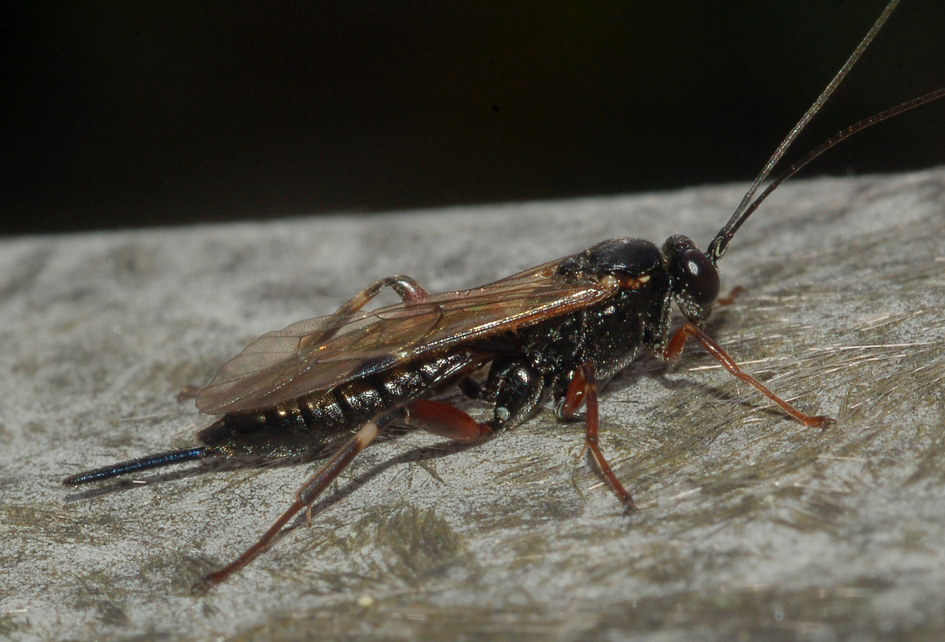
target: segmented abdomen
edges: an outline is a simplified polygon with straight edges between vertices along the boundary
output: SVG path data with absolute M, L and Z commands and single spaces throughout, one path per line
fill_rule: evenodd
M 381 414 L 409 400 L 433 394 L 461 376 L 483 366 L 483 360 L 477 361 L 467 350 L 458 350 L 439 357 L 421 361 L 408 362 L 392 368 L 376 370 L 368 362 L 361 369 L 361 375 L 335 387 L 300 397 L 288 403 L 251 412 L 226 415 L 196 435 L 203 443 L 225 456 L 243 456 L 288 457 L 317 454 L 335 440 Z

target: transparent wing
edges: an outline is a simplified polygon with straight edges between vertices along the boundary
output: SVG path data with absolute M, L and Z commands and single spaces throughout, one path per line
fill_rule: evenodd
M 565 281 L 554 272 L 560 260 L 542 265 L 482 287 L 433 295 L 418 302 L 398 304 L 344 316 L 335 314 L 297 322 L 283 329 L 265 334 L 224 365 L 196 400 L 197 407 L 208 415 L 247 411 L 274 406 L 313 392 L 327 389 L 360 376 L 389 369 L 397 365 L 470 340 L 533 324 L 584 307 L 612 296 L 619 287 L 610 280 Z

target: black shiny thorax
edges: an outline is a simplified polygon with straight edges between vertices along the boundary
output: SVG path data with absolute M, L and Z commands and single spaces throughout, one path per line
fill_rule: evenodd
M 558 265 L 555 278 L 576 283 L 591 281 L 618 283 L 619 287 L 612 296 L 566 315 L 551 318 L 506 336 L 512 353 L 494 362 L 486 391 L 494 399 L 502 397 L 503 389 L 510 386 L 507 380 L 512 372 L 524 382 L 515 384 L 522 392 L 531 385 L 531 396 L 535 398 L 534 386 L 539 378 L 542 389 L 550 390 L 556 406 L 565 396 L 570 382 L 579 368 L 588 363 L 594 364 L 599 382 L 605 382 L 625 367 L 644 349 L 661 358 L 669 341 L 671 307 L 674 300 L 686 318 L 700 326 L 708 316 L 718 292 L 718 274 L 706 256 L 686 236 L 672 236 L 660 247 L 646 240 L 627 238 L 610 239 L 564 259 Z
M 659 353 L 667 343 L 672 295 L 668 258 L 654 243 L 640 239 L 619 238 L 602 242 L 581 253 L 565 258 L 557 268 L 557 278 L 576 281 L 614 278 L 627 285 L 605 300 L 561 317 L 556 317 L 520 330 L 507 338 L 519 360 L 541 377 L 543 388 L 550 390 L 556 402 L 563 397 L 576 369 L 586 362 L 594 363 L 600 380 L 605 381 L 627 365 L 637 355 L 640 347 Z M 505 362 L 499 362 L 498 367 L 507 368 Z

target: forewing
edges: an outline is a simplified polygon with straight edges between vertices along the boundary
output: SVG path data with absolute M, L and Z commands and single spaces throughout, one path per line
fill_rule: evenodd
M 618 286 L 610 280 L 566 281 L 554 273 L 559 261 L 554 261 L 479 288 L 437 294 L 413 303 L 401 303 L 369 311 L 359 311 L 345 318 L 333 315 L 306 320 L 264 335 L 223 366 L 211 382 L 197 397 L 197 407 L 210 415 L 254 410 L 277 405 L 315 391 L 325 390 L 362 375 L 385 370 L 410 360 L 474 339 L 525 326 L 587 306 L 611 296 Z

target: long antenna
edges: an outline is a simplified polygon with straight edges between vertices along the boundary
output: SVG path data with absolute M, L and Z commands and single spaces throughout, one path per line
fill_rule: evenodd
M 819 156 L 836 145 L 859 132 L 873 125 L 941 98 L 945 97 L 945 87 L 943 87 L 871 116 L 847 127 L 823 142 L 789 167 L 781 174 L 771 181 L 758 196 L 742 213 L 740 218 L 735 225 L 728 224 L 725 229 L 725 238 L 720 241 L 721 233 L 713 242 L 722 244 L 722 253 L 743 221 L 747 219 L 777 187 Z
M 777 148 L 754 180 L 730 219 L 710 244 L 706 252 L 709 260 L 714 266 L 724 254 L 732 237 L 754 208 L 749 211 L 749 204 L 760 186 L 767 178 L 803 129 L 827 101 L 862 55 L 898 4 L 900 0 L 891 0 L 865 36 L 841 68 Z

